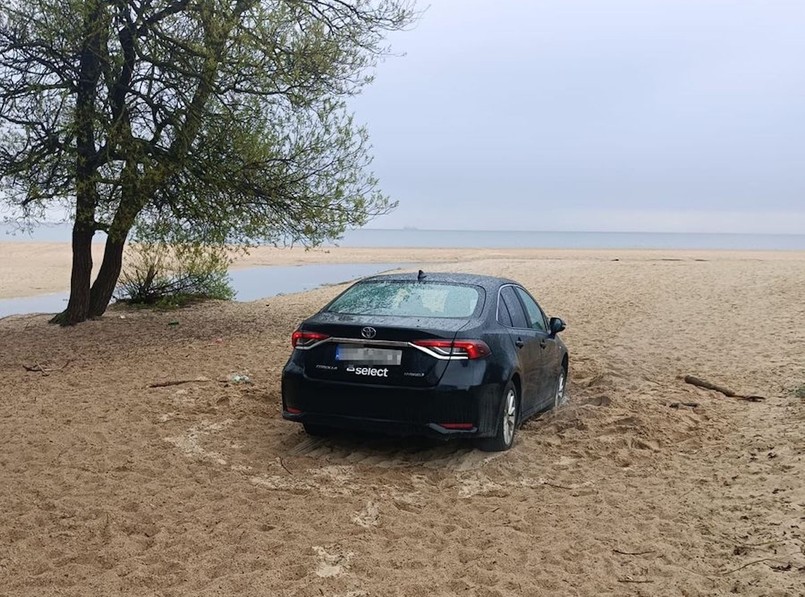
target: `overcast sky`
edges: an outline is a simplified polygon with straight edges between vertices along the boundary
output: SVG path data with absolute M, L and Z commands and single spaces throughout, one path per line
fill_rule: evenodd
M 379 66 L 374 83 L 353 103 L 358 119 L 368 125 L 374 149 L 374 168 L 384 191 L 401 203 L 395 212 L 374 221 L 370 227 L 472 229 L 763 232 L 805 233 L 805 2 L 764 0 L 434 0 L 413 30 L 396 34 L 390 40 L 396 53 Z

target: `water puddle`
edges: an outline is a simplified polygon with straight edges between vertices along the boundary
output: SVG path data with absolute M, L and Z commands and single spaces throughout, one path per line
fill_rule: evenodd
M 382 272 L 399 268 L 403 264 L 385 263 L 360 264 L 349 263 L 345 264 L 315 264 L 295 266 L 274 266 L 256 267 L 230 270 L 232 285 L 236 292 L 236 301 L 251 301 L 280 294 L 295 293 L 313 289 L 320 286 L 341 283 Z
M 56 313 L 62 311 L 66 307 L 69 294 L 63 291 L 62 293 L 54 293 L 25 297 L 0 299 L 0 317 L 11 315 L 31 313 Z
M 349 263 L 345 264 L 314 264 L 294 266 L 264 266 L 230 270 L 231 283 L 236 293 L 236 301 L 252 301 L 281 294 L 286 294 L 306 291 L 325 285 L 341 283 L 382 272 L 399 268 L 403 264 L 385 263 Z M 63 292 L 26 297 L 0 299 L 0 317 L 11 315 L 34 313 L 58 313 L 66 307 L 69 293 Z

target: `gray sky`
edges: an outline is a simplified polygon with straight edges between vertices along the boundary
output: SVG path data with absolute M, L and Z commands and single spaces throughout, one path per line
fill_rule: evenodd
M 374 221 L 370 226 L 462 229 L 605 230 L 805 233 L 805 3 L 801 0 L 608 0 L 434 0 L 415 29 L 392 36 L 393 51 L 406 54 L 388 58 L 377 70 L 375 82 L 353 103 L 358 119 L 368 125 L 374 148 L 374 168 L 385 191 L 401 203 L 395 212 Z

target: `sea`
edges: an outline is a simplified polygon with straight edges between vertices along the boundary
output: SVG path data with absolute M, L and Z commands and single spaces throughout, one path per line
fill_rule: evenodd
M 403 229 L 383 229 L 366 228 L 347 231 L 340 239 L 325 244 L 329 246 L 358 247 L 465 248 L 529 248 L 562 249 L 651 249 L 780 250 L 792 251 L 805 250 L 805 234 L 689 233 L 629 232 L 549 231 L 444 230 L 407 228 Z M 70 242 L 70 224 L 40 224 L 31 231 L 23 231 L 11 224 L 0 224 L 0 242 Z M 103 241 L 103 234 L 96 236 L 98 242 Z

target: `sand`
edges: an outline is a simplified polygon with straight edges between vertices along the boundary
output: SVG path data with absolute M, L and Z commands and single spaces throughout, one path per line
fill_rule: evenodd
M 353 263 L 410 264 L 417 267 L 435 263 L 460 263 L 479 260 L 536 259 L 564 260 L 587 259 L 591 260 L 610 259 L 627 256 L 654 259 L 695 259 L 712 254 L 726 256 L 730 252 L 720 252 L 644 250 L 626 250 L 616 251 L 547 249 L 439 248 L 361 248 L 329 247 L 306 249 L 302 247 L 285 248 L 269 247 L 255 247 L 247 253 L 232 252 L 233 268 Z M 71 257 L 69 245 L 64 243 L 0 242 L 0 299 L 69 291 Z M 746 252 L 736 253 L 744 259 L 765 259 L 802 261 L 802 252 Z M 103 244 L 93 244 L 93 258 L 96 274 L 103 255 Z M 124 257 L 124 266 L 128 259 L 128 252 Z
M 285 248 L 267 247 L 255 247 L 246 254 L 232 251 L 233 268 L 316 264 L 363 263 L 443 263 L 458 262 L 474 259 L 534 258 L 551 254 L 563 255 L 561 251 L 540 250 L 396 248 L 318 248 L 306 249 L 302 247 Z M 0 298 L 23 297 L 69 290 L 71 256 L 69 247 L 66 243 L 0 242 Z M 96 274 L 103 256 L 103 244 L 93 244 L 94 270 Z
M 334 287 L 247 303 L 210 303 L 168 313 L 113 308 L 105 318 L 65 330 L 46 324 L 47 316 L 12 316 L 0 322 L 0 595 L 287 595 L 291 596 L 722 595 L 788 596 L 805 594 L 805 401 L 794 394 L 805 381 L 805 254 L 702 252 L 453 252 L 440 269 L 509 275 L 528 286 L 550 314 L 565 317 L 569 327 L 563 335 L 571 353 L 570 404 L 524 425 L 511 452 L 495 455 L 478 452 L 465 444 L 344 436 L 314 440 L 279 416 L 279 375 L 290 349 L 288 337 L 298 322 L 342 289 Z M 768 400 L 747 403 L 683 383 L 688 373 Z M 397 262 L 399 252 L 371 249 L 378 262 Z M 193 379 L 191 384 L 150 388 L 156 382 Z M 251 384 L 227 381 L 235 373 L 249 376 Z M 347 262 L 362 253 L 351 249 Z

